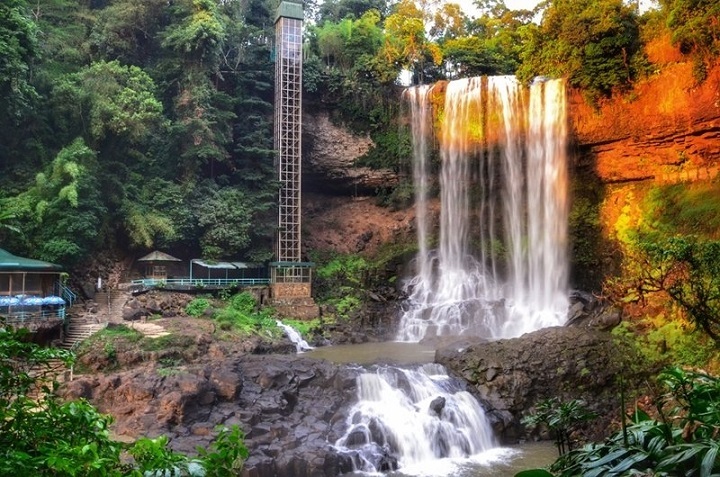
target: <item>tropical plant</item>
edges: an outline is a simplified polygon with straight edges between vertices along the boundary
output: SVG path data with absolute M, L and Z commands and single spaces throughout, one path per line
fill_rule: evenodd
M 210 306 L 210 302 L 205 298 L 195 298 L 187 304 L 185 308 L 185 312 L 189 315 L 195 317 L 201 316 Z
M 527 426 L 536 426 L 541 425 L 546 427 L 554 437 L 557 449 L 560 456 L 564 455 L 568 452 L 573 449 L 573 444 L 572 433 L 577 430 L 580 424 L 596 417 L 596 414 L 588 410 L 582 401 L 578 400 L 573 400 L 566 402 L 562 402 L 555 398 L 551 398 L 542 401 L 535 406 L 534 412 L 523 418 L 522 423 Z
M 720 379 L 701 372 L 683 370 L 679 368 L 670 368 L 660 374 L 658 381 L 665 391 L 657 397 L 655 413 L 658 417 L 654 419 L 641 409 L 637 409 L 629 418 L 629 425 L 623 419 L 622 428 L 602 443 L 591 443 L 567 453 L 559 458 L 550 468 L 554 475 L 562 477 L 640 475 L 712 477 L 720 472 L 720 443 L 717 439 L 720 428 Z M 528 473 L 523 476 L 541 475 Z

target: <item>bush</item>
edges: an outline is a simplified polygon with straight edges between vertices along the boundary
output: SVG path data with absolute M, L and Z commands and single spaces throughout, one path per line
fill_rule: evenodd
M 185 309 L 185 311 L 189 316 L 198 317 L 203 315 L 206 310 L 210 307 L 210 303 L 207 299 L 203 298 L 196 298 L 189 302 Z
M 630 424 L 622 423 L 622 429 L 612 435 L 604 443 L 590 443 L 579 449 L 573 450 L 562 456 L 549 469 L 561 477 L 631 475 L 704 476 L 716 475 L 720 470 L 720 460 L 716 458 L 720 452 L 720 443 L 717 439 L 717 433 L 720 428 L 720 379 L 704 373 L 687 371 L 674 367 L 662 372 L 658 380 L 665 392 L 657 398 L 657 419 L 653 419 L 645 412 L 638 409 L 629 417 Z

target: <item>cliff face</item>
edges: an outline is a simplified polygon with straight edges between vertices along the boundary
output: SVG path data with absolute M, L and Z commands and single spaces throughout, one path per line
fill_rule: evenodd
M 608 101 L 595 110 L 587 105 L 578 94 L 571 94 L 570 115 L 574 137 L 579 147 L 579 166 L 591 166 L 601 181 L 606 183 L 645 180 L 664 182 L 675 182 L 716 177 L 720 168 L 720 63 L 711 69 L 706 80 L 698 86 L 693 79 L 691 63 L 664 64 L 661 72 L 638 84 L 631 94 Z
M 319 111 L 303 115 L 303 181 L 309 190 L 346 195 L 365 195 L 374 193 L 377 189 L 397 184 L 397 176 L 392 170 L 376 170 L 365 167 L 354 166 L 355 161 L 369 151 L 374 144 L 369 135 L 353 134 L 349 129 L 338 126 L 331 122 L 328 112 Z

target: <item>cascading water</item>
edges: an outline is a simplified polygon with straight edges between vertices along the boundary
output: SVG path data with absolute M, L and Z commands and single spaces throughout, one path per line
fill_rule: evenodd
M 476 335 L 488 338 L 505 338 L 564 322 L 567 308 L 567 184 L 566 161 L 567 125 L 564 83 L 558 80 L 538 82 L 529 88 L 529 96 L 513 76 L 458 79 L 447 84 L 442 123 L 439 133 L 441 168 L 439 176 L 440 196 L 440 232 L 437 250 L 429 250 L 430 226 L 427 191 L 430 183 L 429 146 L 432 119 L 430 97 L 433 92 L 427 87 L 410 88 L 407 93 L 411 110 L 419 251 L 416 260 L 417 275 L 408 283 L 409 297 L 401 322 L 398 340 L 415 341 L 433 335 Z
M 295 344 L 297 352 L 300 353 L 314 349 L 313 347 L 308 344 L 306 340 L 303 339 L 301 335 L 296 329 L 277 320 L 276 323 L 278 327 L 282 328 L 285 334 L 292 343 Z
M 496 445 L 484 412 L 473 396 L 464 390 L 462 383 L 449 377 L 441 365 L 427 364 L 415 369 L 404 369 L 393 367 L 379 367 L 373 372 L 362 373 L 357 377 L 358 402 L 350 411 L 347 418 L 348 431 L 335 444 L 336 448 L 351 457 L 356 471 L 373 472 L 393 470 L 398 467 L 405 469 L 419 463 L 426 464 L 441 458 L 465 458 L 495 447 Z

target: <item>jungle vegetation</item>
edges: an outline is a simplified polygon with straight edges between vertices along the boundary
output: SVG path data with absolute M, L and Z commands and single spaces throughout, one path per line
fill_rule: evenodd
M 273 171 L 272 123 L 274 16 L 277 0 L 178 0 L 170 4 L 157 0 L 6 0 L 0 6 L 0 240 L 12 251 L 74 267 L 101 250 L 145 251 L 158 246 L 182 256 L 231 257 L 265 260 L 271 257 L 276 186 Z M 404 167 L 406 143 L 397 131 L 399 73 L 406 71 L 416 83 L 484 74 L 517 74 L 525 82 L 537 74 L 563 76 L 594 99 L 620 92 L 650 70 L 641 50 L 644 41 L 668 31 L 681 50 L 699 61 L 698 72 L 718 53 L 718 6 L 712 1 L 662 0 L 660 8 L 640 15 L 634 3 L 617 0 L 549 0 L 532 11 L 511 11 L 502 0 L 477 0 L 481 15 L 470 18 L 456 4 L 434 1 L 340 0 L 332 2 L 305 1 L 306 16 L 304 82 L 305 100 L 333 110 L 336 120 L 372 134 L 377 146 L 362 160 L 367 164 L 398 169 Z

